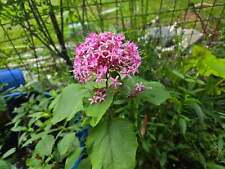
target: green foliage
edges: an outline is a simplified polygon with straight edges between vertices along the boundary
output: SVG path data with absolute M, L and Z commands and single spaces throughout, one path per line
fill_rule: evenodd
M 6 112 L 6 104 L 4 98 L 3 100 L 3 96 L 0 95 L 0 116 L 5 110 Z
M 58 145 L 57 145 L 60 156 L 63 157 L 68 154 L 71 153 L 71 150 L 75 150 L 74 149 L 79 147 L 79 142 L 78 138 L 76 138 L 74 133 L 67 133 L 69 134 L 65 134 L 61 140 L 59 141 Z
M 211 162 L 207 163 L 207 169 L 225 169 L 225 167 L 221 165 L 216 164 Z
M 74 152 L 71 152 L 73 153 L 69 156 L 68 157 L 66 160 L 65 165 L 65 169 L 71 169 L 73 167 L 74 163 L 80 156 L 81 151 L 78 147 L 77 150 L 76 148 Z
M 11 155 L 16 152 L 16 148 L 12 148 L 10 149 L 2 155 L 2 159 L 6 159 L 7 158 Z
M 225 59 L 223 58 L 216 58 L 207 48 L 199 46 L 195 46 L 192 50 L 192 55 L 193 59 L 191 59 L 189 65 L 187 66 L 191 68 L 195 67 L 199 70 L 198 71 L 201 75 L 208 76 L 213 75 L 225 79 Z
M 84 85 L 76 84 L 71 84 L 61 90 L 63 91 L 52 101 L 50 107 L 53 111 L 51 122 L 55 125 L 63 122 L 70 123 L 74 116 L 79 112 L 81 112 L 83 116 L 81 124 L 85 127 L 88 123 L 93 127 L 88 138 L 88 152 L 92 167 L 97 168 L 117 168 L 130 169 L 135 168 L 136 161 L 135 161 L 137 146 L 137 140 L 134 127 L 128 120 L 122 119 L 118 119 L 114 120 L 114 116 L 128 116 L 130 120 L 138 120 L 138 107 L 142 104 L 137 100 L 142 100 L 145 102 L 150 102 L 158 106 L 170 98 L 170 94 L 160 82 L 149 82 L 136 76 L 135 78 L 124 80 L 124 85 L 118 89 L 106 89 L 106 97 L 104 101 L 100 103 L 92 104 L 88 101 L 88 99 L 95 89 L 106 87 L 107 83 L 101 84 L 88 83 Z M 59 141 L 57 145 L 57 150 L 61 158 L 67 156 L 65 168 L 69 168 L 74 164 L 74 160 L 78 158 L 80 151 L 73 148 L 73 144 L 77 142 L 73 134 L 71 133 L 63 136 L 62 140 Z M 143 83 L 145 86 L 145 90 L 137 95 L 137 97 L 130 97 L 130 94 L 134 91 L 136 83 Z M 83 165 L 88 167 L 90 165 L 86 161 Z M 119 112 L 117 106 L 118 106 L 124 109 Z M 126 144 L 123 143 L 126 138 Z M 106 148 L 111 149 L 109 152 Z M 130 165 L 128 165 L 128 160 Z M 165 163 L 165 161 L 161 163 Z
M 145 101 L 147 101 L 156 105 L 159 105 L 166 101 L 166 100 L 170 98 L 170 94 L 169 93 L 161 83 L 157 82 L 147 82 L 143 84 L 146 86 L 147 90 L 146 90 L 141 94 Z
M 75 133 L 80 129 L 80 123 L 71 122 L 76 118 L 70 119 L 70 123 L 65 119 L 60 121 L 61 125 L 59 124 L 55 125 L 51 123 L 54 115 L 54 104 L 57 99 L 56 98 L 62 95 L 57 95 L 57 91 L 54 90 L 50 91 L 51 96 L 46 96 L 41 92 L 33 91 L 35 88 L 31 87 L 31 93 L 29 100 L 22 104 L 14 110 L 14 116 L 9 125 L 11 125 L 11 130 L 20 134 L 18 141 L 18 146 L 17 150 L 27 149 L 32 153 L 28 153 L 27 156 L 26 164 L 29 168 L 33 169 L 42 168 L 50 169 L 56 166 L 65 166 L 64 161 L 68 166 L 68 160 L 76 150 L 78 156 L 80 155 L 79 140 L 75 137 Z M 13 148 L 6 152 L 3 156 L 6 157 L 11 157 L 11 155 L 16 150 Z M 71 85 L 70 89 L 74 87 L 76 85 Z M 40 90 L 41 86 L 38 87 Z
M 42 158 L 44 158 L 46 156 L 50 156 L 51 153 L 55 142 L 54 136 L 51 135 L 47 135 L 43 137 L 38 143 L 35 148 L 35 153 L 41 157 Z
M 12 169 L 11 165 L 7 162 L 3 160 L 0 159 L 0 168 L 3 169 Z
M 82 160 L 80 164 L 79 165 L 78 169 L 90 169 L 91 168 L 91 164 L 88 158 L 87 158 L 83 160 Z
M 34 157 L 31 158 L 26 161 L 26 165 L 30 168 L 28 169 L 34 169 L 41 168 L 46 169 L 50 169 L 54 166 L 47 164 L 43 164 L 42 161 Z
M 185 135 L 187 130 L 187 120 L 185 118 L 181 117 L 180 116 L 179 120 L 178 124 L 179 123 L 180 130 L 183 135 Z
M 139 97 L 144 101 L 157 105 L 159 105 L 166 101 L 166 100 L 170 98 L 170 94 L 169 93 L 165 88 L 160 82 L 152 81 L 147 81 L 139 77 L 134 77 L 129 79 L 125 82 L 125 86 L 127 89 L 126 91 L 128 94 L 131 93 L 134 88 L 136 84 L 137 83 L 141 83 L 145 86 L 145 90 L 141 93 Z
M 131 123 L 125 120 L 119 119 L 114 119 L 109 121 L 108 120 L 100 124 L 95 128 L 93 128 L 90 132 L 87 143 L 88 145 L 88 149 L 90 150 L 89 154 L 93 169 L 100 169 L 98 168 L 107 169 L 131 169 L 135 167 L 135 156 L 137 148 L 137 143 L 135 133 L 133 127 Z
M 0 90 L 0 125 L 4 124 L 5 123 L 5 119 L 4 119 L 6 115 L 7 109 L 6 101 L 3 96 L 5 96 L 3 95 L 7 93 L 5 92 L 1 92 Z M 1 90 L 1 86 L 0 84 L 0 88 Z
M 72 84 L 63 89 L 63 90 L 60 96 L 57 97 L 54 104 L 55 105 L 54 110 L 52 122 L 54 124 L 61 121 L 65 119 L 70 120 L 74 117 L 75 114 L 83 109 L 83 99 L 89 95 L 88 90 L 82 87 L 81 85 L 77 84 Z

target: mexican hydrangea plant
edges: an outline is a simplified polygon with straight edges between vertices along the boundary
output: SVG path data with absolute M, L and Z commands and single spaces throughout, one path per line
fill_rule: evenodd
M 88 159 L 91 163 L 92 169 L 134 169 L 136 164 L 135 158 L 138 145 L 136 137 L 140 134 L 134 131 L 139 131 L 138 126 L 138 122 L 140 107 L 145 102 L 158 105 L 165 101 L 169 96 L 163 85 L 158 82 L 149 82 L 137 76 L 136 75 L 141 64 L 141 58 L 139 54 L 138 46 L 133 42 L 126 40 L 124 34 L 116 34 L 109 32 L 103 33 L 92 33 L 88 35 L 84 42 L 76 46 L 75 51 L 75 56 L 73 70 L 74 76 L 78 83 L 72 84 L 64 88 L 61 94 L 56 100 L 52 122 L 55 124 L 61 121 L 65 120 L 69 121 L 73 119 L 78 112 L 82 114 L 82 119 L 81 124 L 84 126 L 91 126 L 87 140 Z
M 100 34 L 92 33 L 86 38 L 84 43 L 82 43 L 76 47 L 75 52 L 74 68 L 73 72 L 75 77 L 80 83 L 84 83 L 90 81 L 95 81 L 96 83 L 101 82 L 106 82 L 106 88 L 108 87 L 117 88 L 122 85 L 120 80 L 125 77 L 133 75 L 137 72 L 139 67 L 141 63 L 141 57 L 139 56 L 138 49 L 137 45 L 133 42 L 125 41 L 125 38 L 123 34 L 114 34 L 110 32 L 101 33 Z M 89 99 L 91 104 L 98 103 L 104 101 L 106 96 L 106 93 L 104 89 L 98 89 L 93 96 Z

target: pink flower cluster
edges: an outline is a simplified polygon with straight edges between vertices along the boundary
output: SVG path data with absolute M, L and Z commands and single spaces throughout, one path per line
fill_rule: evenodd
M 111 73 L 116 71 L 120 76 L 124 77 L 135 74 L 138 70 L 141 63 L 141 59 L 138 52 L 138 48 L 136 44 L 132 42 L 125 42 L 125 37 L 121 34 L 116 34 L 109 32 L 100 33 L 99 34 L 93 33 L 89 34 L 84 43 L 82 43 L 76 47 L 75 52 L 75 58 L 73 68 L 74 68 L 73 72 L 75 77 L 79 82 L 84 83 L 90 80 L 95 80 L 97 83 L 111 78 L 112 84 L 115 87 L 120 85 L 117 78 L 111 77 Z
M 96 90 L 94 95 L 90 98 L 89 99 L 90 103 L 92 104 L 99 103 L 104 101 L 106 97 L 106 91 L 103 89 L 100 89 Z

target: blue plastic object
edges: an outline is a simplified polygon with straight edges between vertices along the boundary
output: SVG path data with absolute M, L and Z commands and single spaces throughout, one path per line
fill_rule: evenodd
M 83 158 L 82 157 L 81 155 L 79 158 L 79 159 L 76 160 L 73 167 L 70 169 L 78 169 L 80 163 Z
M 16 68 L 18 69 L 1 69 L 0 72 L 0 84 L 5 86 L 0 88 L 0 91 L 2 91 L 13 88 L 16 88 L 20 86 L 25 84 L 25 81 L 23 73 L 20 69 Z
M 86 153 L 85 149 L 86 149 L 85 145 L 85 141 L 88 135 L 88 131 L 89 127 L 86 127 L 88 128 L 82 130 L 77 133 L 76 134 L 76 135 L 78 138 L 80 142 L 81 153 L 79 158 L 75 161 L 73 167 L 70 169 L 78 169 L 79 165 L 82 160 L 86 158 Z

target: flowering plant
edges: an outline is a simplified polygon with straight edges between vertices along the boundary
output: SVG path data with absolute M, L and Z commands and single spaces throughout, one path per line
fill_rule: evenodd
M 143 136 L 143 128 L 140 133 L 138 132 L 141 125 L 138 121 L 139 115 L 138 113 L 143 103 L 151 103 L 144 106 L 158 105 L 169 99 L 169 93 L 160 82 L 147 81 L 135 75 L 138 71 L 141 64 L 141 58 L 139 54 L 138 47 L 135 43 L 125 40 L 124 34 L 116 34 L 109 32 L 104 33 L 92 33 L 85 39 L 84 43 L 78 44 L 75 50 L 74 69 L 74 77 L 80 82 L 75 84 L 71 84 L 64 88 L 62 92 L 56 99 L 54 103 L 54 109 L 52 123 L 55 124 L 64 120 L 71 121 L 79 111 L 82 116 L 81 123 L 83 127 L 91 126 L 87 140 L 87 161 L 89 161 L 93 169 L 134 169 L 136 164 L 135 160 L 136 152 L 138 147 L 137 136 Z
M 122 85 L 120 79 L 128 76 L 133 75 L 137 72 L 139 67 L 141 63 L 141 59 L 138 52 L 138 48 L 136 44 L 132 42 L 125 42 L 125 38 L 123 34 L 114 34 L 110 32 L 101 33 L 100 34 L 92 33 L 86 38 L 85 42 L 77 46 L 75 50 L 75 54 L 76 56 L 74 62 L 74 70 L 73 70 L 75 78 L 81 83 L 84 83 L 92 80 L 98 83 L 101 82 L 105 82 L 106 84 L 105 88 L 111 87 L 113 88 L 117 88 Z M 105 89 L 98 89 L 93 96 L 89 99 L 91 104 L 101 102 L 105 100 L 106 94 Z

